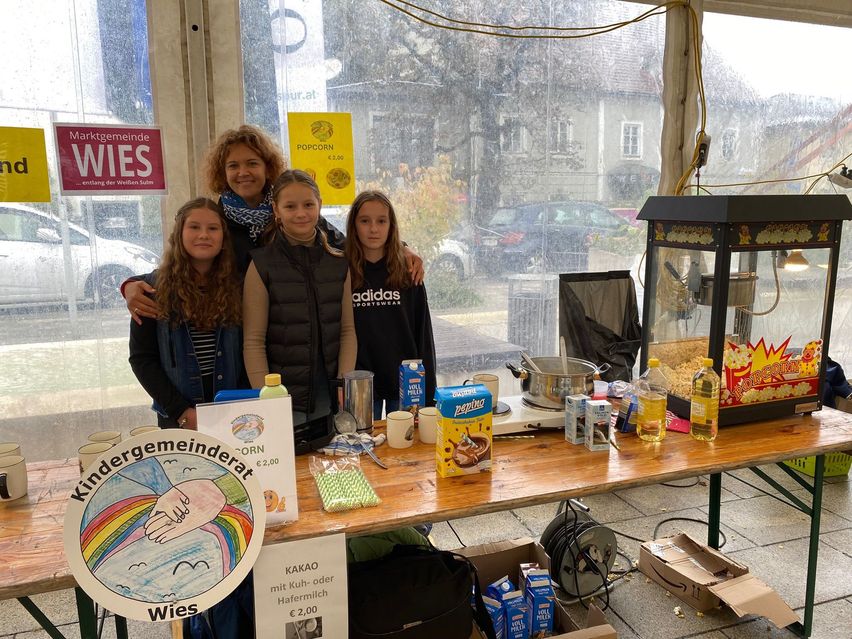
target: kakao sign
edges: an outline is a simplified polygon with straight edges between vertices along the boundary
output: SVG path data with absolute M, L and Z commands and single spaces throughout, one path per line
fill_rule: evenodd
M 167 194 L 161 131 L 158 127 L 145 126 L 66 124 L 56 123 L 54 127 L 58 155 L 61 191 L 63 195 L 122 194 Z

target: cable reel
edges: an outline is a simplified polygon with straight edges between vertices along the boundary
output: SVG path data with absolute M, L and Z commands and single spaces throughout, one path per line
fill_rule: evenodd
M 615 562 L 617 551 L 617 541 L 614 532 L 591 517 L 588 507 L 572 499 L 560 504 L 559 510 L 556 516 L 548 525 L 542 534 L 540 542 L 550 558 L 550 567 L 551 577 L 571 596 L 581 598 L 588 597 L 602 588 L 607 589 L 607 577 Z

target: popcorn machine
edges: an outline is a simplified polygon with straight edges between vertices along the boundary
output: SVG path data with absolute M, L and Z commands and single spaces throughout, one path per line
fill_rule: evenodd
M 637 218 L 648 221 L 647 255 L 644 276 L 643 328 L 640 366 L 644 371 L 648 357 L 657 357 L 670 384 L 668 409 L 688 419 L 691 380 L 703 357 L 711 357 L 722 381 L 719 424 L 726 425 L 820 410 L 824 371 L 823 354 L 827 353 L 838 272 L 839 247 L 843 220 L 852 219 L 852 204 L 846 195 L 744 195 L 736 196 L 650 196 Z M 840 279 L 844 289 L 852 287 L 852 279 Z

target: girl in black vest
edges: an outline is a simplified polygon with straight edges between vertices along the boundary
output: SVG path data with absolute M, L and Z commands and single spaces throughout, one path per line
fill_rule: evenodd
M 351 289 L 347 264 L 342 252 L 330 246 L 324 231 L 317 226 L 321 207 L 320 192 L 314 180 L 304 171 L 287 170 L 277 179 L 272 189 L 272 203 L 277 227 L 272 242 L 263 248 L 252 251 L 244 286 L 244 356 L 248 375 L 253 388 L 262 387 L 266 373 L 279 373 L 293 398 L 297 451 L 308 445 L 314 448 L 313 435 L 322 431 L 321 425 L 337 410 L 336 394 L 331 391 L 331 380 L 354 368 L 357 346 L 352 315 Z M 303 423 L 314 430 L 299 429 Z
M 381 419 L 383 402 L 387 413 L 399 409 L 399 367 L 402 359 L 422 359 L 426 373 L 426 403 L 432 405 L 436 385 L 435 350 L 426 290 L 423 284 L 415 285 L 406 267 L 400 249 L 399 230 L 395 211 L 387 196 L 379 191 L 364 191 L 356 197 L 347 216 L 346 251 L 352 282 L 352 300 L 358 345 L 357 368 L 374 372 L 374 419 Z

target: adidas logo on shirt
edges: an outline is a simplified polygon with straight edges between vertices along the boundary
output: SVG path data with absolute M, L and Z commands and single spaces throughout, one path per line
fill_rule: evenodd
M 384 306 L 400 305 L 401 301 L 401 295 L 399 291 L 395 290 L 385 290 L 380 288 L 352 294 L 353 307 Z

